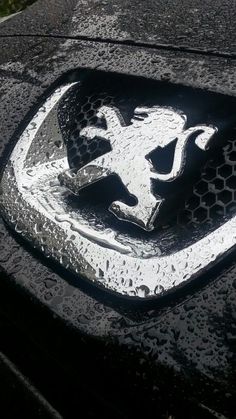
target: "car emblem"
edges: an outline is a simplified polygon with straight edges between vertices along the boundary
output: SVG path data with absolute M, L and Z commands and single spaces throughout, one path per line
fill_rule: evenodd
M 136 108 L 131 123 L 127 126 L 117 108 L 103 106 L 99 111 L 99 116 L 105 118 L 107 128 L 87 127 L 81 130 L 80 134 L 92 142 L 97 136 L 105 139 L 111 144 L 111 151 L 95 159 L 78 170 L 67 170 L 59 176 L 61 183 L 70 189 L 74 194 L 78 194 L 84 188 L 110 175 L 118 175 L 130 195 L 134 197 L 137 202 L 134 206 L 130 206 L 120 201 L 115 201 L 110 205 L 109 210 L 120 219 L 134 223 L 150 232 L 154 227 L 153 223 L 159 213 L 163 198 L 152 193 L 152 180 L 157 179 L 161 181 L 172 181 L 183 172 L 187 142 L 194 133 L 198 134 L 195 140 L 196 146 L 204 150 L 215 132 L 216 128 L 204 126 L 197 126 L 185 130 L 186 122 L 186 116 L 170 108 L 163 108 L 156 106 L 151 108 L 143 107 Z M 157 173 L 148 159 L 149 154 L 159 147 L 163 148 L 177 139 L 172 169 L 167 174 Z
M 191 207 L 185 197 L 190 185 L 199 185 L 202 181 L 202 175 L 207 176 L 208 162 L 211 150 L 227 154 L 227 145 L 219 143 L 217 120 L 196 122 L 187 116 L 183 110 L 165 103 L 157 104 L 155 100 L 142 103 L 135 98 L 126 113 L 126 99 L 120 100 L 119 104 L 110 96 L 95 94 L 92 99 L 83 93 L 82 82 L 67 83 L 56 89 L 39 109 L 18 140 L 4 170 L 1 182 L 1 212 L 7 223 L 47 256 L 57 261 L 76 275 L 84 277 L 95 284 L 120 295 L 136 298 L 152 298 L 173 290 L 197 277 L 211 267 L 235 246 L 236 240 L 235 216 L 229 217 L 206 228 L 189 231 L 180 228 L 178 219 L 183 212 Z M 198 208 L 205 210 L 204 200 L 214 188 L 209 181 Z M 162 165 L 168 155 L 170 162 L 167 169 L 163 170 Z M 178 209 L 179 200 L 185 202 L 183 211 Z M 195 171 L 201 176 L 196 184 Z M 168 226 L 169 217 L 177 214 Z M 152 157 L 157 151 L 158 157 Z

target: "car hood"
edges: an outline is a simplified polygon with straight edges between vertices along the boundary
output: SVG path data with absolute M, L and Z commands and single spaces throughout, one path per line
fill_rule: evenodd
M 38 35 L 59 36 L 92 40 L 98 40 L 154 46 L 160 48 L 195 51 L 207 54 L 234 57 L 236 53 L 236 4 L 228 0 L 210 0 L 203 2 L 199 0 L 178 0 L 174 2 L 163 0 L 147 0 L 143 2 L 136 0 L 111 1 L 83 0 L 53 0 L 49 2 L 39 0 L 22 13 L 1 24 L 0 29 L 0 35 L 4 36 L 21 35 Z

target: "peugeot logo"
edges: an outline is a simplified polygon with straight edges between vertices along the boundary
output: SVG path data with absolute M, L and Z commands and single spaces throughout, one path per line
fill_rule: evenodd
M 26 240 L 75 274 L 81 276 L 105 289 L 112 291 L 120 295 L 135 298 L 152 298 L 172 290 L 205 272 L 236 245 L 236 225 L 234 216 L 230 219 L 193 242 L 188 243 L 172 252 L 163 253 L 159 247 L 164 233 L 160 236 L 156 222 L 161 214 L 163 203 L 169 198 L 163 197 L 157 186 L 176 182 L 186 170 L 186 163 L 194 157 L 188 150 L 188 144 L 192 140 L 194 150 L 204 152 L 214 143 L 217 127 L 209 124 L 197 124 L 189 127 L 186 115 L 181 110 L 156 104 L 149 106 L 141 103 L 134 107 L 129 121 L 123 117 L 121 110 L 114 104 L 100 104 L 95 111 L 97 123 L 92 121 L 81 127 L 80 134 L 89 145 L 99 138 L 108 143 L 110 150 L 95 156 L 90 161 L 75 168 L 69 164 L 67 147 L 58 118 L 58 111 L 62 101 L 78 88 L 78 82 L 65 85 L 55 90 L 39 109 L 18 140 L 6 166 L 1 181 L 2 194 L 0 200 L 1 211 L 7 223 L 15 228 Z M 119 198 L 113 200 L 104 210 L 103 217 L 93 205 L 86 206 L 82 198 L 83 191 L 88 189 L 92 184 L 95 188 L 103 180 L 115 175 L 135 202 L 133 206 Z M 162 150 L 174 143 L 171 169 L 164 173 L 154 166 L 150 154 L 158 148 Z M 136 229 L 130 233 L 125 227 L 129 225 Z M 71 205 L 71 199 L 75 199 L 76 205 Z
M 194 133 L 198 134 L 195 140 L 196 146 L 204 150 L 215 132 L 216 128 L 204 126 L 197 126 L 185 130 L 186 120 L 184 115 L 172 109 L 159 107 L 147 108 L 136 108 L 130 125 L 126 126 L 119 111 L 115 108 L 103 106 L 99 111 L 100 116 L 105 118 L 107 125 L 107 130 L 100 129 L 95 127 L 87 127 L 81 130 L 81 135 L 92 141 L 97 137 L 105 138 L 112 145 L 112 151 L 95 159 L 77 171 L 69 170 L 60 175 L 60 182 L 76 194 L 85 187 L 102 179 L 107 176 L 117 174 L 132 197 L 138 202 L 135 206 L 129 206 L 122 202 L 116 201 L 111 204 L 109 210 L 120 219 L 134 223 L 148 231 L 154 228 L 153 222 L 158 215 L 163 199 L 152 194 L 152 180 L 157 179 L 164 182 L 172 181 L 183 173 L 186 151 L 186 145 L 189 139 Z M 162 148 L 177 139 L 172 170 L 167 174 L 156 173 L 148 157 L 150 153 L 158 147 Z

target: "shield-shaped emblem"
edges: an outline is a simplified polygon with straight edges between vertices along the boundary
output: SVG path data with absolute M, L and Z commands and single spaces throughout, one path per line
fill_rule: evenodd
M 212 266 L 234 247 L 236 241 L 235 216 L 227 214 L 226 207 L 233 204 L 234 166 L 229 156 L 231 143 L 227 143 L 227 138 L 222 139 L 220 119 L 201 116 L 198 120 L 179 106 L 173 106 L 173 101 L 158 100 L 158 92 L 151 101 L 144 98 L 137 98 L 133 91 L 118 100 L 110 85 L 107 92 L 101 91 L 88 95 L 80 82 L 65 84 L 54 91 L 36 112 L 31 122 L 26 126 L 17 142 L 5 168 L 1 182 L 1 211 L 7 222 L 36 247 L 71 271 L 106 289 L 121 295 L 136 298 L 151 298 L 172 290 L 198 276 Z M 224 219 L 216 222 L 212 215 L 214 211 L 217 219 L 217 207 L 223 210 Z M 226 204 L 220 198 L 220 193 L 231 193 Z M 220 166 L 213 162 L 215 153 L 223 159 Z M 227 165 L 231 171 L 228 177 L 219 171 Z M 223 188 L 218 192 L 216 181 L 222 180 Z M 211 169 L 215 175 L 210 179 Z

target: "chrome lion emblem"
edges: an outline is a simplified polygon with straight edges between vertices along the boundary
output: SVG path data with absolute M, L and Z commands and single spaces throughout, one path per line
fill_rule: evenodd
M 205 150 L 215 144 L 219 137 L 214 135 L 217 130 L 214 117 L 209 117 L 204 126 L 204 115 L 194 120 L 203 122 L 189 124 L 185 113 L 174 108 L 156 105 L 158 98 L 149 106 L 136 105 L 147 102 L 135 100 L 130 108 L 125 104 L 121 114 L 118 106 L 98 100 L 96 107 L 90 99 L 80 98 L 80 82 L 66 84 L 55 90 L 39 108 L 18 139 L 5 167 L 1 180 L 0 211 L 7 223 L 36 248 L 75 274 L 79 283 L 83 277 L 105 289 L 131 298 L 154 298 L 183 285 L 207 270 L 236 247 L 236 215 L 230 212 L 212 223 L 210 229 L 208 221 L 200 228 L 185 223 L 182 229 L 176 220 L 165 225 L 161 222 L 154 230 L 154 221 L 160 219 L 164 200 L 159 185 L 171 185 L 175 187 L 175 182 L 182 182 L 181 174 L 188 169 L 188 162 L 199 162 L 193 151 L 202 158 L 206 155 Z M 190 185 L 193 191 L 196 185 L 195 199 L 191 203 L 193 209 L 191 223 L 198 214 L 199 210 L 211 215 L 226 198 L 221 194 L 225 184 L 228 190 L 232 182 L 234 162 L 229 158 L 231 139 L 227 137 L 220 151 L 220 156 L 226 164 L 226 169 L 220 164 L 214 169 L 209 159 L 201 167 L 196 183 Z M 71 132 L 66 124 L 69 119 L 66 109 L 76 96 L 80 108 L 72 108 L 72 126 L 76 125 L 77 133 L 74 141 L 83 140 L 82 148 L 90 151 L 90 145 L 101 140 L 109 146 L 104 153 L 99 145 L 96 154 L 89 154 L 88 160 L 71 165 L 66 134 Z M 99 191 L 99 181 L 113 174 L 119 176 L 119 181 L 136 201 L 133 207 L 122 201 L 121 194 L 111 194 L 111 199 L 97 203 L 90 199 L 94 189 Z M 169 168 L 164 174 L 153 159 L 152 152 L 159 147 L 160 154 L 166 151 L 170 143 L 172 151 Z M 78 109 L 83 111 L 83 125 L 75 124 L 74 112 Z M 188 211 L 187 200 L 183 197 L 183 208 Z M 132 223 L 142 228 L 130 228 L 127 222 Z M 66 117 L 60 121 L 60 112 Z M 117 222 L 116 216 L 125 223 Z M 97 123 L 90 118 L 96 116 Z M 208 199 L 210 210 L 206 210 Z M 221 178 L 214 181 L 216 174 Z M 165 194 L 166 203 L 169 197 Z M 94 184 L 89 190 L 88 185 Z M 178 197 L 179 185 L 176 192 Z
M 141 107 L 136 108 L 130 125 L 126 126 L 121 114 L 118 110 L 112 107 L 103 106 L 99 111 L 98 116 L 106 118 L 107 130 L 95 127 L 85 127 L 79 134 L 91 141 L 96 137 L 104 138 L 109 142 L 112 148 L 111 152 L 97 158 L 77 171 L 67 170 L 59 177 L 62 184 L 76 194 L 88 186 L 110 175 L 118 175 L 130 195 L 136 199 L 136 205 L 131 206 L 119 201 L 114 201 L 108 209 L 121 220 L 129 221 L 149 231 L 154 229 L 153 224 L 159 212 L 163 198 L 154 195 L 152 191 L 152 182 L 154 178 L 164 182 L 174 181 L 183 172 L 186 155 L 186 144 L 192 135 L 196 134 L 195 145 L 204 151 L 207 147 L 210 140 L 215 132 L 216 128 L 203 125 L 199 125 L 185 130 L 186 118 L 183 114 L 172 109 L 155 106 L 151 108 Z M 177 139 L 172 168 L 168 174 L 156 173 L 149 158 L 150 153 L 158 147 L 163 148 L 175 140 Z

